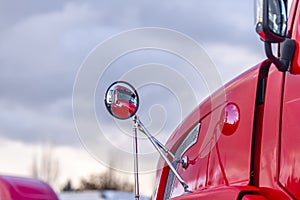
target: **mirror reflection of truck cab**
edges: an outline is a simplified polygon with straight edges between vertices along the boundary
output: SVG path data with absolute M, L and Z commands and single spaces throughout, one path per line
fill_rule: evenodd
M 115 117 L 119 119 L 126 119 L 134 115 L 137 110 L 138 105 L 137 100 L 138 102 L 138 97 L 132 86 L 126 87 L 126 85 L 121 81 L 117 81 L 110 86 L 106 93 L 105 102 L 105 104 L 109 112 Z
M 120 86 L 119 86 L 113 91 L 112 108 L 112 112 L 116 115 L 120 116 L 123 118 L 125 118 L 133 114 L 133 113 L 136 109 L 136 105 L 135 98 L 134 94 L 133 94 L 124 87 Z

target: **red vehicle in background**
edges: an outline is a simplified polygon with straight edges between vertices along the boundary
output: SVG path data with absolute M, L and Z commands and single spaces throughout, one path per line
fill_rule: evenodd
M 185 165 L 176 162 L 172 164 L 187 185 L 189 192 L 183 186 L 182 182 L 161 159 L 158 169 L 156 190 L 153 199 L 159 199 L 186 200 L 190 199 L 213 200 L 264 200 L 268 199 L 275 200 L 281 200 L 300 199 L 300 54 L 299 48 L 300 36 L 300 7 L 299 0 L 293 1 L 288 20 L 287 16 L 287 2 L 283 0 L 258 0 L 257 5 L 257 23 L 256 30 L 265 44 L 267 59 L 225 85 L 223 89 L 216 92 L 199 105 L 179 126 L 171 136 L 166 145 L 176 158 L 185 158 Z M 277 55 L 273 55 L 271 43 L 277 43 L 279 48 Z
M 3 200 L 58 200 L 58 197 L 48 184 L 39 180 L 29 178 L 25 178 L 8 176 L 0 176 L 0 199 Z

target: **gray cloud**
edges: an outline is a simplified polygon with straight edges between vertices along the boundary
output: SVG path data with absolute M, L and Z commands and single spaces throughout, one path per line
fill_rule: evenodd
M 7 102 L 0 101 L 0 119 L 1 123 L 0 130 L 0 137 L 8 138 L 12 140 L 21 141 L 25 143 L 36 143 L 56 145 L 78 145 L 79 142 L 75 134 L 76 134 L 71 116 L 68 116 L 72 109 L 66 110 L 69 99 L 51 104 L 46 107 L 44 107 L 39 110 L 35 110 L 28 107 L 24 107 L 21 105 L 11 104 Z
M 260 43 L 253 30 L 252 1 L 166 1 L 133 1 L 129 2 L 111 1 L 64 1 L 56 0 L 49 3 L 34 1 L 12 1 L 0 2 L 0 64 L 1 68 L 0 79 L 0 133 L 1 137 L 22 141 L 26 143 L 39 142 L 45 140 L 49 140 L 62 145 L 72 145 L 78 143 L 72 120 L 71 99 L 73 84 L 80 65 L 91 50 L 100 42 L 113 35 L 125 30 L 138 27 L 151 26 L 170 28 L 187 34 L 206 46 L 215 45 L 220 43 L 225 47 L 248 49 L 240 58 L 253 56 L 257 56 L 257 49 Z M 220 52 L 211 47 L 210 52 L 215 52 L 214 56 L 218 57 L 219 62 L 230 63 L 229 58 L 223 58 Z M 241 59 L 234 64 L 238 66 L 249 65 Z M 232 76 L 228 73 L 225 78 Z M 236 55 L 230 59 L 234 60 Z

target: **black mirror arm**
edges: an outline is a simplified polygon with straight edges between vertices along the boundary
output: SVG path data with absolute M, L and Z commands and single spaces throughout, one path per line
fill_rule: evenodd
M 166 147 L 159 142 L 158 141 L 155 137 L 150 134 L 150 133 L 139 119 L 140 118 L 136 117 L 136 122 L 137 122 L 139 126 L 139 130 L 145 134 L 146 136 L 150 141 L 159 153 L 162 158 L 163 158 L 169 167 L 171 171 L 172 171 L 179 181 L 183 187 L 185 193 L 190 193 L 189 189 L 188 191 L 188 186 L 181 176 L 180 176 L 176 170 L 173 166 L 171 162 L 164 153 L 163 150 L 165 151 L 166 149 L 169 153 L 170 152 Z
M 270 42 L 264 42 L 265 44 L 265 51 L 266 55 L 277 68 L 278 70 L 282 72 L 286 72 L 288 68 L 288 65 L 286 65 L 282 62 L 276 57 L 273 54 L 272 50 L 272 46 Z

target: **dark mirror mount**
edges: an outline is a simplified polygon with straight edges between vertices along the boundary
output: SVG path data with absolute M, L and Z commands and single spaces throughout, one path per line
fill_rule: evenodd
M 289 66 L 282 62 L 276 57 L 274 56 L 272 51 L 272 47 L 271 43 L 265 42 L 265 51 L 266 55 L 277 68 L 278 70 L 282 72 L 286 72 L 287 71 Z
M 256 31 L 264 42 L 273 43 L 279 43 L 284 41 L 286 36 L 287 24 L 287 0 L 256 0 Z
M 279 43 L 283 42 L 286 38 L 287 22 L 287 0 L 256 0 L 256 31 L 265 44 L 265 52 L 267 57 L 275 64 L 279 71 L 284 72 L 288 70 L 289 65 L 285 64 L 288 62 L 282 62 L 282 58 L 281 60 L 275 57 L 272 51 L 272 43 Z

